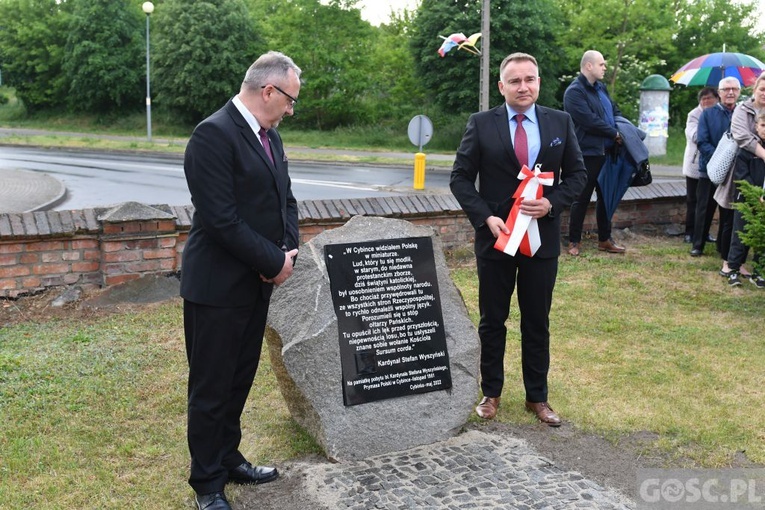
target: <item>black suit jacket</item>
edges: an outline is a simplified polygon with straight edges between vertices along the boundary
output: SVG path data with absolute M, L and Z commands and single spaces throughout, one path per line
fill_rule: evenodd
M 507 255 L 493 248 L 496 240 L 484 222 L 490 216 L 497 216 L 506 220 L 513 203 L 512 195 L 522 181 L 517 178 L 521 168 L 513 148 L 506 108 L 504 104 L 491 110 L 472 114 L 455 158 L 450 185 L 451 189 L 476 230 L 475 246 L 476 256 L 499 259 Z M 541 164 L 541 171 L 555 173 L 554 186 L 543 186 L 543 195 L 552 203 L 554 215 L 538 219 L 541 246 L 534 256 L 542 258 L 557 257 L 560 253 L 560 214 L 580 193 L 587 181 L 587 175 L 571 118 L 567 113 L 536 105 L 541 145 L 536 164 Z M 479 190 L 474 184 L 479 176 Z
M 190 138 L 185 154 L 184 170 L 195 210 L 189 237 L 183 252 L 181 284 L 181 297 L 193 302 L 213 306 L 243 306 L 253 303 L 258 294 L 269 296 L 273 285 L 262 283 L 260 275 L 271 278 L 279 274 L 284 262 L 284 250 L 298 247 L 297 203 L 292 193 L 287 161 L 279 134 L 273 129 L 267 131 L 275 164 L 271 163 L 257 137 L 231 100 L 224 107 L 199 124 Z

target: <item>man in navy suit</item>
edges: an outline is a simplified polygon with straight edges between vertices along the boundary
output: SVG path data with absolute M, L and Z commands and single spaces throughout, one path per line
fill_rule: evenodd
M 470 117 L 456 157 L 451 177 L 451 189 L 475 229 L 475 248 L 479 286 L 481 358 L 481 387 L 484 396 L 476 410 L 480 417 L 491 420 L 496 415 L 504 382 L 504 358 L 510 301 L 516 284 L 521 318 L 522 371 L 525 390 L 525 407 L 549 426 L 560 426 L 561 420 L 548 403 L 549 337 L 549 317 L 560 252 L 560 214 L 582 190 L 587 180 L 587 174 L 570 116 L 563 112 L 536 105 L 540 83 L 537 62 L 533 56 L 515 52 L 504 59 L 500 68 L 499 90 L 506 103 L 489 111 L 474 114 Z M 512 208 L 515 219 L 514 229 L 525 220 L 533 225 L 538 243 L 535 251 L 521 250 L 512 255 L 494 248 L 498 238 L 512 234 L 508 218 Z M 538 166 L 547 181 L 539 194 L 524 199 L 513 197 L 516 192 L 528 188 L 530 177 L 520 171 L 525 164 L 530 168 Z M 474 185 L 478 176 L 479 188 Z
M 196 127 L 186 148 L 184 168 L 195 211 L 182 262 L 181 295 L 184 299 L 184 324 L 189 371 L 188 388 L 188 441 L 191 457 L 190 484 L 195 491 L 199 510 L 225 510 L 230 508 L 223 487 L 229 482 L 249 484 L 270 482 L 278 477 L 277 469 L 269 467 L 252 466 L 239 451 L 241 436 L 240 418 L 258 366 L 272 286 L 284 283 L 292 274 L 298 243 L 297 203 L 292 193 L 287 161 L 281 139 L 275 128 L 286 115 L 292 115 L 300 88 L 300 70 L 289 57 L 277 52 L 269 52 L 256 60 L 247 71 L 238 95 Z

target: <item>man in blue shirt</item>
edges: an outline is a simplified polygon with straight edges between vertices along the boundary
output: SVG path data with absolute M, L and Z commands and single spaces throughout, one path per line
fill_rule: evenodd
M 451 189 L 475 229 L 475 251 L 479 285 L 481 359 L 480 364 L 483 397 L 475 411 L 482 419 L 493 419 L 497 413 L 504 387 L 504 362 L 511 297 L 516 290 L 520 313 L 521 359 L 526 409 L 535 414 L 539 421 L 553 427 L 561 426 L 561 419 L 548 402 L 548 377 L 550 362 L 550 342 L 549 319 L 560 254 L 560 214 L 580 192 L 586 180 L 586 171 L 569 114 L 536 104 L 541 86 L 537 60 L 529 54 L 513 53 L 505 58 L 500 66 L 498 87 L 506 102 L 493 109 L 471 115 L 455 159 L 450 184 Z M 506 251 L 497 244 L 512 234 L 525 231 L 511 216 L 511 211 L 532 220 L 538 244 L 533 252 L 531 237 L 527 231 L 529 250 Z M 538 169 L 550 181 L 546 184 L 539 183 L 539 194 L 524 195 L 523 191 L 532 189 L 532 172 L 528 169 Z
M 606 70 L 606 63 L 602 54 L 594 50 L 584 52 L 580 66 L 581 74 L 570 84 L 564 95 L 564 110 L 571 115 L 588 174 L 588 181 L 578 198 L 572 203 L 569 221 L 569 238 L 568 253 L 573 256 L 579 256 L 583 224 L 593 191 L 597 191 L 596 216 L 598 231 L 598 249 L 610 253 L 624 253 L 625 248 L 616 244 L 611 237 L 611 220 L 606 211 L 600 187 L 597 180 L 606 158 L 606 151 L 616 144 L 621 144 L 621 137 L 615 126 L 615 117 L 622 115 L 609 96 L 605 85 L 602 81 Z

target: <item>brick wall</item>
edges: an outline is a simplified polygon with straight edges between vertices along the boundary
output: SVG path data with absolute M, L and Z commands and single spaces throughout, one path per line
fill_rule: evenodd
M 147 205 L 129 202 L 114 207 L 82 210 L 0 214 L 0 298 L 12 298 L 41 291 L 50 287 L 73 285 L 95 288 L 118 284 L 149 274 L 166 274 L 181 270 L 181 256 L 191 224 L 192 206 Z M 463 246 L 473 241 L 473 229 L 454 198 L 447 194 L 432 195 L 412 194 L 402 196 L 353 199 L 301 201 L 298 208 L 302 244 L 323 231 L 340 226 L 354 215 L 379 216 L 404 219 L 416 224 L 432 226 L 439 232 L 445 249 Z M 646 187 L 629 189 L 613 218 L 614 228 L 625 228 L 643 224 L 663 225 L 684 223 L 685 185 L 680 182 L 658 182 Z M 585 231 L 596 231 L 592 202 L 584 224 Z M 562 216 L 563 235 L 567 234 L 568 212 Z

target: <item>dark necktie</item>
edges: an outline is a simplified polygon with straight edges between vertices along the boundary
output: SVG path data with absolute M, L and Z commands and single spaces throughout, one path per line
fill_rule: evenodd
M 259 132 L 260 139 L 267 155 L 270 161 L 274 164 L 274 160 L 270 146 L 270 142 L 265 129 L 261 128 Z
M 528 144 L 527 135 L 522 123 L 526 116 L 523 114 L 517 114 L 515 117 L 517 124 L 515 132 L 515 153 L 522 168 L 524 165 L 528 166 Z

